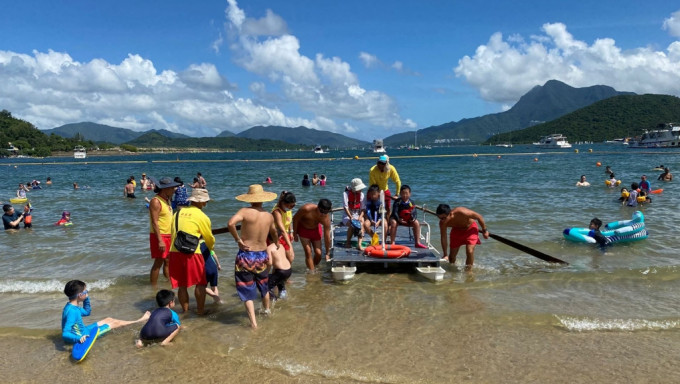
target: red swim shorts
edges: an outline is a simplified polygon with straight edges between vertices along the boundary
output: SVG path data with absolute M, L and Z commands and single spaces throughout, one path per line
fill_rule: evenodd
M 297 232 L 299 237 L 305 238 L 310 240 L 313 241 L 317 241 L 321 240 L 322 234 L 322 225 L 319 223 L 316 229 L 309 229 L 302 226 L 299 226 Z
M 479 237 L 479 232 L 477 222 L 473 222 L 468 228 L 464 229 L 460 229 L 452 228 L 449 236 L 450 242 L 450 247 L 455 248 L 459 247 L 463 245 L 474 245 L 481 244 Z
M 288 235 L 291 242 L 292 244 L 293 240 L 293 239 L 292 235 L 285 234 L 281 234 L 278 239 L 278 243 L 283 246 L 286 251 L 290 249 L 290 248 L 286 242 L 285 238 L 286 237 L 283 237 Z M 267 245 L 269 245 L 273 242 L 270 241 L 270 236 L 269 238 L 268 236 L 266 241 Z
M 157 237 L 155 233 L 149 233 L 149 240 L 151 255 L 152 259 L 162 258 L 163 259 L 167 258 L 172 244 L 171 245 L 172 235 L 170 234 L 161 234 L 161 238 L 165 244 L 165 251 L 163 252 L 159 249 Z

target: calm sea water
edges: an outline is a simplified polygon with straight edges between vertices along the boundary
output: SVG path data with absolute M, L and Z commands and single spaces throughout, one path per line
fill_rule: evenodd
M 122 190 L 128 175 L 179 176 L 188 183 L 199 171 L 207 178 L 211 201 L 205 209 L 215 228 L 222 227 L 242 204 L 233 197 L 271 176 L 270 191 L 293 190 L 300 204 L 327 197 L 340 207 L 343 188 L 356 176 L 368 183 L 368 170 L 376 161 L 371 152 L 335 151 L 325 155 L 298 152 L 140 155 L 124 157 L 91 157 L 87 159 L 0 159 L 0 200 L 8 201 L 19 183 L 40 179 L 44 189 L 29 192 L 34 211 L 34 228 L 0 235 L 0 346 L 11 351 L 0 367 L 7 375 L 0 382 L 64 382 L 82 379 L 100 382 L 139 380 L 143 382 L 179 381 L 352 382 L 678 382 L 677 353 L 680 348 L 680 258 L 676 250 L 680 197 L 677 181 L 661 184 L 652 169 L 662 163 L 674 170 L 680 165 L 680 151 L 644 152 L 600 145 L 587 145 L 574 150 L 539 151 L 529 146 L 440 148 L 417 151 L 388 151 L 403 183 L 411 185 L 413 201 L 434 210 L 438 203 L 466 206 L 483 214 L 492 232 L 569 262 L 569 266 L 552 265 L 490 239 L 477 248 L 473 273 L 463 272 L 463 251 L 456 266 L 448 266 L 444 282 L 435 284 L 408 273 L 360 273 L 351 283 L 334 283 L 326 265 L 319 274 L 306 274 L 302 249 L 297 244 L 288 300 L 277 303 L 271 318 L 261 318 L 258 332 L 249 331 L 244 309 L 234 292 L 232 264 L 237 248 L 229 235 L 218 235 L 216 251 L 222 262 L 220 289 L 225 304 L 210 307 L 209 317 L 184 316 L 186 329 L 169 348 L 153 347 L 137 351 L 132 344 L 141 325 L 115 331 L 101 340 L 83 365 L 71 364 L 60 337 L 60 316 L 66 298 L 61 292 L 66 281 L 76 278 L 89 283 L 94 313 L 86 323 L 110 316 L 132 320 L 154 306 L 154 292 L 149 285 L 148 214 L 142 198 L 153 194 L 138 192 L 138 200 L 123 199 Z M 605 222 L 630 219 L 634 209 L 618 205 L 619 190 L 604 187 L 604 165 L 609 165 L 626 186 L 647 173 L 654 189 L 665 189 L 642 209 L 650 236 L 644 241 L 613 246 L 604 253 L 594 247 L 564 241 L 561 231 L 567 227 L 584 227 L 595 215 Z M 327 175 L 326 187 L 301 188 L 303 173 Z M 432 226 L 432 243 L 440 249 L 436 217 L 419 215 Z M 54 227 L 63 210 L 70 210 L 74 226 Z M 583 173 L 593 185 L 582 189 L 573 185 Z M 49 187 L 43 183 L 48 175 L 55 183 Z M 85 188 L 72 190 L 73 181 Z

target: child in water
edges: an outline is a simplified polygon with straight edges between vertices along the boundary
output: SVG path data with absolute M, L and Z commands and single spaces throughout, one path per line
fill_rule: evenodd
M 603 222 L 597 218 L 593 218 L 589 225 L 590 232 L 589 232 L 588 236 L 594 238 L 600 247 L 606 246 L 610 241 L 601 233 L 600 228 Z
M 24 228 L 31 228 L 32 226 L 32 213 L 31 215 L 32 209 L 30 203 L 25 204 L 24 213 Z
M 140 337 L 135 343 L 138 348 L 144 347 L 145 342 L 161 341 L 161 345 L 168 345 L 179 332 L 182 327 L 179 317 L 176 312 L 171 309 L 175 306 L 175 295 L 173 291 L 165 289 L 161 289 L 156 295 L 156 301 L 158 308 L 153 311 L 145 324 L 140 331 Z
M 57 222 L 54 224 L 60 226 L 65 226 L 72 225 L 72 224 L 69 211 L 63 211 L 61 219 Z

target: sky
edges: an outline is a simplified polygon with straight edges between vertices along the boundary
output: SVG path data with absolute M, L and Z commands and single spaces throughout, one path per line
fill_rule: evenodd
M 398 133 L 504 111 L 512 107 L 523 94 L 553 78 L 575 87 L 608 85 L 619 91 L 680 95 L 680 4 L 665 0 L 602 0 L 595 2 L 529 0 L 520 2 L 436 0 L 413 1 L 387 0 L 304 1 L 168 0 L 97 0 L 10 1 L 0 13 L 0 107 L 44 130 L 83 120 L 140 131 L 163 129 L 198 137 L 214 136 L 225 130 L 237 133 L 257 125 L 302 126 L 329 131 L 368 141 Z

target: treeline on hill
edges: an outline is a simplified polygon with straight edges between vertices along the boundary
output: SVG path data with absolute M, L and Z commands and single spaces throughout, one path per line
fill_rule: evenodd
M 235 137 L 212 137 L 190 138 L 170 138 L 156 132 L 149 132 L 125 144 L 141 148 L 162 148 L 183 149 L 194 148 L 211 149 L 229 151 L 260 151 L 283 150 L 293 150 L 308 149 L 307 146 L 286 143 L 282 141 L 263 139 L 251 139 Z
M 625 95 L 612 97 L 598 102 L 563 116 L 555 120 L 520 130 L 494 135 L 483 144 L 513 143 L 518 144 L 537 142 L 541 137 L 555 133 L 564 134 L 571 143 L 587 141 L 600 142 L 616 138 L 633 137 L 641 135 L 645 130 L 653 130 L 667 123 L 680 123 L 680 98 L 674 96 L 646 94 L 648 95 Z
M 1 110 L 0 116 L 0 157 L 6 157 L 12 155 L 24 155 L 36 157 L 41 157 L 50 156 L 53 151 L 72 151 L 75 146 L 80 145 L 88 148 L 94 146 L 94 142 L 83 140 L 81 134 L 69 139 L 53 134 L 48 136 L 30 123 L 13 117 L 10 112 L 6 110 Z M 17 149 L 16 153 L 9 152 L 9 142 Z

